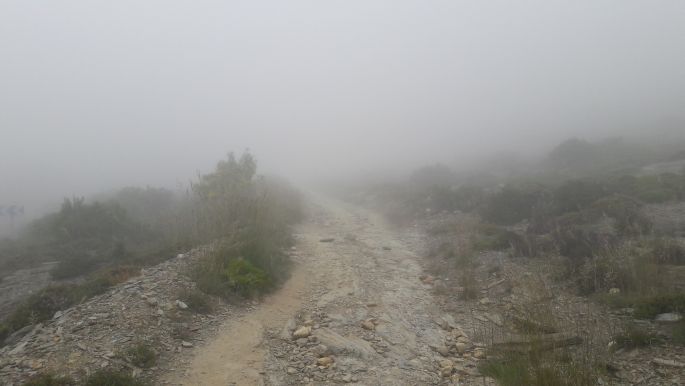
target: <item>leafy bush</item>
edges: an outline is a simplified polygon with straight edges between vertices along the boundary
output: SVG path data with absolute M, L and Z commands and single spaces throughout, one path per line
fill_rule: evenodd
M 249 293 L 255 291 L 261 291 L 267 288 L 270 284 L 271 280 L 266 273 L 266 272 L 244 259 L 237 259 L 229 262 L 225 272 L 229 283 L 240 293 Z
M 290 226 L 301 218 L 301 212 L 299 195 L 282 182 L 256 177 L 256 161 L 248 152 L 237 160 L 231 153 L 227 160 L 219 162 L 214 172 L 203 176 L 192 186 L 197 198 L 198 229 L 205 230 L 205 237 L 221 240 L 213 251 L 205 256 L 194 270 L 193 275 L 199 289 L 204 292 L 229 298 L 232 294 L 252 295 L 272 288 L 274 283 L 286 277 L 289 260 L 283 250 L 292 244 Z

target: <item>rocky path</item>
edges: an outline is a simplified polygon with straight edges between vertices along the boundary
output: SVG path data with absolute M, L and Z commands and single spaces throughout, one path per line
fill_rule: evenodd
M 283 288 L 239 319 L 227 320 L 217 334 L 206 345 L 197 347 L 187 363 L 181 363 L 161 383 L 188 385 L 283 385 L 350 383 L 368 385 L 415 385 L 438 384 L 449 380 L 457 364 L 446 358 L 449 354 L 444 341 L 467 339 L 448 317 L 442 316 L 435 306 L 429 285 L 420 280 L 422 271 L 417 254 L 419 238 L 392 229 L 378 215 L 338 202 L 317 197 L 308 220 L 299 227 L 294 256 L 297 266 L 292 277 Z

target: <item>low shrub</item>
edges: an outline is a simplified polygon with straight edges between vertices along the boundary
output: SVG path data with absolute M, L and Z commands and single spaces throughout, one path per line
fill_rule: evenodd
M 245 295 L 252 294 L 264 291 L 272 284 L 271 279 L 264 270 L 256 266 L 247 260 L 243 259 L 236 259 L 229 262 L 227 267 L 224 273 L 230 285 L 238 292 Z
M 58 376 L 51 374 L 43 374 L 33 377 L 23 384 L 23 386 L 75 386 L 76 382 L 72 379 L 67 377 Z
M 512 232 L 490 224 L 482 224 L 478 227 L 477 234 L 473 239 L 471 243 L 474 250 L 478 251 L 499 250 L 504 250 L 510 248 L 513 244 L 518 236 Z
M 652 228 L 652 224 L 648 218 L 640 211 L 641 204 L 637 201 L 628 197 L 620 195 L 613 195 L 597 200 L 592 206 L 592 210 L 600 214 L 611 217 L 616 220 L 616 230 L 622 235 L 627 236 L 642 235 L 649 234 Z
M 15 331 L 25 326 L 47 320 L 53 317 L 56 312 L 67 308 L 76 302 L 77 290 L 78 286 L 74 285 L 58 285 L 47 287 L 32 295 L 17 307 L 5 322 L 11 331 Z
M 569 212 L 579 211 L 588 207 L 594 202 L 607 194 L 605 188 L 602 184 L 589 180 L 568 180 L 553 191 L 552 196 L 555 208 L 557 213 L 561 214 Z
M 650 319 L 661 313 L 680 312 L 685 311 L 685 293 L 681 293 L 677 294 L 663 294 L 652 296 L 639 298 L 634 301 L 634 317 L 641 319 Z
M 613 340 L 616 348 L 624 348 L 629 349 L 643 347 L 662 342 L 661 340 L 657 335 L 650 333 L 645 330 L 634 325 L 630 325 L 625 328 L 623 332 L 613 337 Z
M 4 323 L 0 323 L 0 346 L 2 346 L 3 341 L 10 335 L 11 331 L 10 327 L 6 324 Z
M 475 273 L 474 270 L 467 267 L 468 268 L 463 269 L 458 279 L 459 281 L 459 285 L 463 288 L 459 294 L 459 298 L 463 300 L 470 300 L 477 299 L 480 294 L 480 287 L 478 282 L 475 277 Z
M 662 264 L 685 265 L 685 247 L 680 243 L 673 239 L 667 238 L 653 238 L 648 245 L 648 252 L 652 260 L 658 264 Z
M 508 353 L 494 359 L 489 359 L 479 366 L 480 373 L 496 379 L 501 386 L 594 386 L 598 384 L 599 371 L 595 367 L 569 357 L 546 352 L 537 352 L 539 353 L 521 354 Z
M 488 221 L 500 225 L 512 225 L 526 219 L 530 219 L 534 208 L 541 199 L 544 193 L 542 189 L 538 187 L 529 187 L 523 188 L 508 185 L 498 192 L 489 197 L 487 201 L 480 211 L 481 216 Z
M 141 368 L 149 368 L 155 365 L 157 361 L 157 355 L 156 351 L 147 344 L 143 343 L 137 343 L 137 344 L 129 348 L 123 353 L 123 357 L 129 362 L 134 365 Z
M 84 275 L 93 271 L 101 263 L 95 258 L 87 254 L 81 254 L 79 255 L 65 258 L 59 261 L 55 267 L 50 272 L 52 277 L 57 280 L 61 280 L 68 279 Z
M 673 328 L 672 333 L 673 342 L 677 344 L 685 346 L 685 318 L 683 318 L 675 324 Z
M 87 378 L 83 386 L 147 386 L 144 382 L 135 378 L 127 373 L 110 370 L 101 370 L 94 373 Z
M 183 301 L 188 307 L 191 311 L 202 314 L 207 314 L 212 312 L 212 306 L 209 297 L 204 293 L 200 291 L 196 290 L 188 290 L 182 291 L 179 295 L 179 300 Z
M 25 326 L 51 319 L 56 312 L 67 309 L 73 305 L 105 292 L 111 287 L 122 282 L 139 273 L 139 268 L 131 266 L 118 266 L 105 269 L 99 272 L 80 284 L 65 284 L 48 286 L 27 298 L 14 310 L 0 327 L 0 336 L 9 334 Z

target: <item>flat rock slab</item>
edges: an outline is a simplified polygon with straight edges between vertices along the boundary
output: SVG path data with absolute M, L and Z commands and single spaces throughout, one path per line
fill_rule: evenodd
M 345 337 L 327 328 L 320 328 L 313 333 L 323 345 L 327 346 L 332 353 L 338 355 L 347 355 L 354 356 L 365 359 L 371 358 L 377 355 L 372 346 L 365 340 L 355 337 Z

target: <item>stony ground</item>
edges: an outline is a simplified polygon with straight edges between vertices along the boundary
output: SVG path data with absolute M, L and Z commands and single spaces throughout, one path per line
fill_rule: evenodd
M 9 339 L 11 343 L 0 349 L 0 385 L 18 385 L 35 374 L 47 372 L 70 376 L 79 380 L 100 368 L 112 368 L 131 372 L 145 379 L 152 379 L 167 368 L 155 366 L 146 369 L 138 368 L 126 360 L 126 351 L 139 344 L 154 348 L 159 356 L 158 363 L 165 364 L 184 350 L 189 350 L 196 344 L 201 343 L 201 333 L 210 333 L 223 320 L 233 315 L 251 311 L 249 306 L 235 309 L 217 301 L 213 315 L 204 315 L 192 313 L 178 302 L 178 295 L 183 291 L 192 288 L 193 284 L 186 275 L 188 266 L 204 251 L 197 249 L 153 267 L 143 269 L 141 275 L 83 303 L 64 311 L 57 312 L 52 320 L 23 329 Z
M 177 301 L 179 291 L 193 287 L 185 272 L 202 250 L 196 250 L 144 271 L 142 275 L 74 308 L 58 313 L 52 321 L 34 327 L 12 344 L 0 350 L 0 385 L 17 385 L 29 376 L 47 370 L 80 378 L 102 367 L 128 370 L 154 384 L 183 385 L 330 385 L 337 384 L 376 385 L 494 385 L 494 380 L 480 375 L 476 367 L 488 354 L 485 344 L 505 337 L 511 316 L 520 315 L 531 300 L 541 302 L 572 332 L 609 340 L 615 320 L 620 321 L 620 314 L 608 318 L 606 313 L 550 284 L 537 266 L 512 262 L 504 253 L 491 253 L 481 256 L 482 262 L 475 273 L 478 297 L 471 300 L 459 300 L 458 266 L 438 264 L 426 257 L 427 238 L 424 232 L 430 224 L 400 229 L 391 226 L 372 211 L 315 196 L 306 221 L 297 228 L 296 245 L 291 252 L 295 265 L 291 278 L 276 292 L 257 302 L 235 307 L 218 302 L 212 315 L 200 315 L 181 308 Z M 682 385 L 683 349 L 652 347 L 644 350 L 620 352 L 614 362 L 618 371 L 617 385 Z M 154 346 L 160 355 L 159 364 L 147 370 L 135 367 L 119 353 L 140 342 Z M 653 359 L 663 359 L 672 362 L 655 363 Z
M 298 241 L 294 255 L 299 267 L 283 289 L 262 302 L 252 314 L 239 321 L 228 319 L 219 335 L 180 364 L 178 370 L 163 378 L 162 382 L 182 385 L 199 384 L 319 385 L 349 383 L 364 385 L 414 385 L 447 384 L 471 378 L 481 386 L 485 380 L 477 374 L 476 363 L 483 352 L 451 318 L 437 307 L 432 293 L 433 283 L 424 275 L 417 252 L 422 241 L 419 232 L 401 232 L 390 227 L 379 216 L 359 208 L 319 198 L 307 222 L 300 227 L 297 236 Z
M 8 275 L 3 277 L 0 281 L 0 321 L 8 316 L 15 307 L 32 293 L 39 290 L 48 283 L 52 281 L 50 272 L 56 264 L 55 262 L 48 262 L 35 267 L 17 270 Z

